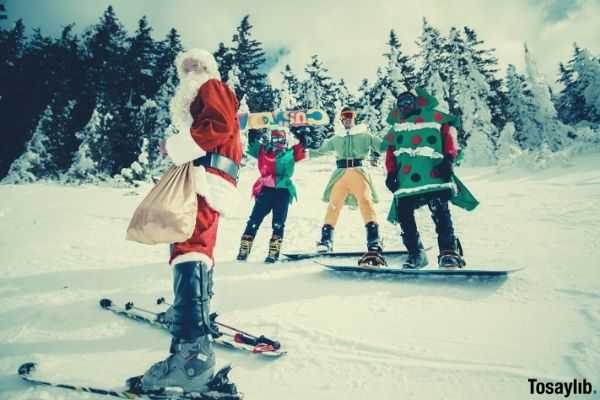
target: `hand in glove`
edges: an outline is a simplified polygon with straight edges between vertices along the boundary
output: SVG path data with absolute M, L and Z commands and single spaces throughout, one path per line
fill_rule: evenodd
M 399 189 L 399 184 L 397 176 L 395 172 L 392 172 L 386 176 L 385 184 L 388 189 L 389 190 L 393 193 Z
M 438 164 L 436 168 L 438 173 L 438 176 L 443 179 L 449 181 L 451 177 L 453 174 L 453 164 L 454 160 L 451 156 L 445 155 L 443 161 L 439 164 Z

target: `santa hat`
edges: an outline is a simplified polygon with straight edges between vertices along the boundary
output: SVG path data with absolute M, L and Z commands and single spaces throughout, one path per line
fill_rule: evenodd
M 176 58 L 175 63 L 177 68 L 178 76 L 180 79 L 187 75 L 183 68 L 184 61 L 190 59 L 198 62 L 199 66 L 203 68 L 210 79 L 221 79 L 217 63 L 213 55 L 209 52 L 202 49 L 194 48 L 179 54 Z

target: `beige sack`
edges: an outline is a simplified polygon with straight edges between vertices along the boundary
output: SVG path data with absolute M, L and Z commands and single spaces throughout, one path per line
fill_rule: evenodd
M 182 242 L 191 237 L 195 228 L 197 212 L 197 196 L 194 190 L 193 177 L 193 163 L 189 162 L 177 167 L 172 165 L 155 186 L 136 209 L 130 222 L 125 239 L 147 244 Z

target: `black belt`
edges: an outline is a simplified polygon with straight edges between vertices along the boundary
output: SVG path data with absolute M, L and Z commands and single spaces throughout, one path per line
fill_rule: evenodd
M 233 179 L 237 182 L 239 177 L 239 165 L 232 160 L 228 158 L 217 153 L 208 152 L 207 154 L 202 157 L 193 160 L 193 166 L 201 166 L 213 168 L 218 170 L 224 173 Z
M 344 159 L 340 160 L 336 161 L 337 168 L 342 168 L 361 167 L 362 165 L 362 159 Z

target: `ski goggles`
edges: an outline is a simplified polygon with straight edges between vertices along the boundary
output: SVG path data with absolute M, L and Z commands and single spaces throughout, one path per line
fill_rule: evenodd
M 277 144 L 282 145 L 286 144 L 287 143 L 287 139 L 285 135 L 286 134 L 272 134 L 271 137 L 271 143 L 275 145 Z
M 344 111 L 340 113 L 340 117 L 342 120 L 349 119 L 354 119 L 356 115 L 357 114 L 353 111 Z
M 413 95 L 402 95 L 398 97 L 396 102 L 398 107 L 401 108 L 414 105 L 416 100 Z

